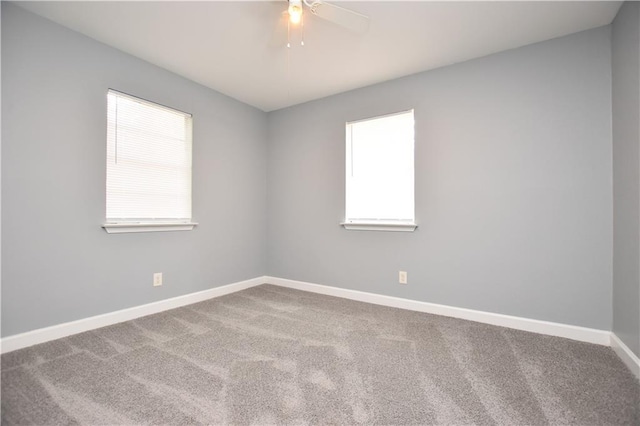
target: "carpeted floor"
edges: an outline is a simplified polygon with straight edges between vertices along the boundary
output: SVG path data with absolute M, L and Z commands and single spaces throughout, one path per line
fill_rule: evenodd
M 640 425 L 640 385 L 610 348 L 466 321 L 368 304 L 266 285 L 218 298 L 2 355 L 2 424 L 349 424 L 442 424 L 523 425 L 556 424 L 600 425 L 613 424 Z

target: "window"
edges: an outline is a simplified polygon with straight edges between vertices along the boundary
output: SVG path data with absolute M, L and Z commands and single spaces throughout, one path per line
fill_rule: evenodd
M 413 231 L 416 227 L 414 213 L 414 114 L 412 110 L 374 118 L 346 123 L 346 206 L 344 227 L 348 229 L 397 231 Z
M 186 230 L 193 228 L 191 212 L 192 118 L 189 114 L 109 89 L 107 97 L 107 141 L 106 222 L 103 226 L 109 233 Z

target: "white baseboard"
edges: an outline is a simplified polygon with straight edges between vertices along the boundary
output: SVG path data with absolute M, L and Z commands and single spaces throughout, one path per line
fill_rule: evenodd
M 78 320 L 60 324 L 2 338 L 0 342 L 0 353 L 5 353 L 37 344 L 42 343 L 75 334 L 157 313 L 232 293 L 265 283 L 264 277 L 255 278 L 164 300 Z
M 611 333 L 611 347 L 637 378 L 640 379 L 640 358 L 633 353 L 626 344 L 619 339 L 615 333 Z
M 0 353 L 4 353 L 102 327 L 122 322 L 232 293 L 266 283 L 316 293 L 339 297 L 363 302 L 440 315 L 463 319 L 521 330 L 603 345 L 613 345 L 616 351 L 627 365 L 636 373 L 639 359 L 620 341 L 608 331 L 492 313 L 376 294 L 280 278 L 265 276 L 239 282 L 143 305 L 31 331 L 7 337 L 0 340 Z
M 364 302 L 392 307 L 463 319 L 542 334 L 556 336 L 591 343 L 608 346 L 611 344 L 609 331 L 588 328 L 551 322 L 480 311 L 400 298 L 304 282 L 267 276 L 265 282 L 274 285 L 343 298 Z

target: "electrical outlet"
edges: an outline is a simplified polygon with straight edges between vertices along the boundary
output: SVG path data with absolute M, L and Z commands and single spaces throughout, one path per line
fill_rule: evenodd
M 399 271 L 399 283 L 402 284 L 407 284 L 407 272 L 405 271 Z
M 154 273 L 153 276 L 153 286 L 161 286 L 163 277 L 162 278 L 162 273 Z

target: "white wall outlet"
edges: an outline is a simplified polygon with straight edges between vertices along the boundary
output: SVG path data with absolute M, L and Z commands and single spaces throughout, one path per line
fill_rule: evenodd
M 407 272 L 405 271 L 399 271 L 399 283 L 402 284 L 407 284 Z
M 161 286 L 163 277 L 162 278 L 162 273 L 154 273 L 153 276 L 153 286 Z

